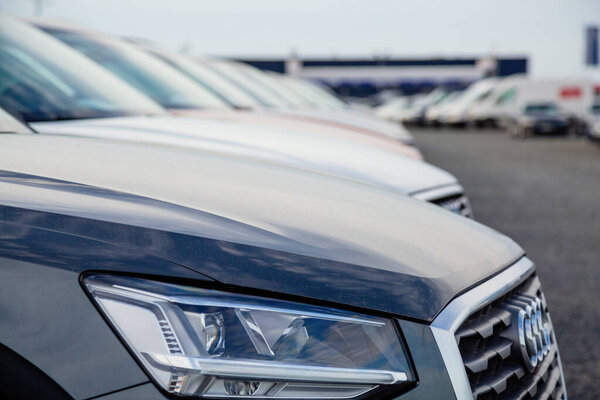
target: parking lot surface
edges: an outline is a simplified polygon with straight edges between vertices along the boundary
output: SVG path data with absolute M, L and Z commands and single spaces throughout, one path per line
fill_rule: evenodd
M 536 137 L 525 140 L 515 140 L 498 131 L 488 130 L 419 129 L 415 128 L 413 132 L 427 160 L 455 174 L 464 186 L 471 200 L 476 219 L 516 240 L 535 263 L 545 291 L 560 347 L 570 399 L 600 399 L 600 334 L 600 147 L 583 139 L 558 137 Z

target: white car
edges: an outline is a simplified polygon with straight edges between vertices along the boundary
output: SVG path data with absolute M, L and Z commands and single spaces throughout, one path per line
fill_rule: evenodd
M 396 97 L 389 100 L 383 104 L 375 108 L 375 112 L 379 117 L 396 123 L 400 123 L 404 121 L 411 111 L 413 105 L 418 98 L 418 96 L 399 96 L 401 97 Z
M 458 126 L 464 126 L 470 121 L 469 110 L 490 96 L 495 86 L 498 82 L 498 78 L 488 78 L 474 83 L 452 101 L 448 103 L 442 110 L 437 119 L 442 124 Z
M 446 108 L 450 106 L 461 94 L 461 91 L 455 91 L 450 93 L 444 98 L 436 104 L 429 107 L 425 112 L 424 118 L 426 124 L 433 125 L 440 125 L 442 122 L 442 116 L 444 115 Z
M 35 25 L 92 59 L 176 115 L 201 118 L 218 118 L 235 119 L 239 114 L 235 110 L 249 107 L 239 106 L 239 96 L 232 98 L 228 97 L 231 90 L 221 90 L 224 82 L 213 83 L 215 79 L 207 80 L 205 73 L 201 74 L 197 68 L 192 70 L 180 68 L 179 58 L 167 63 L 164 57 L 149 54 L 138 47 L 119 38 L 62 24 L 49 23 L 37 21 Z M 394 139 L 399 151 L 406 156 L 422 160 L 422 155 L 414 144 L 414 139 L 403 127 L 387 123 L 373 116 L 357 112 L 328 110 L 299 109 L 292 105 L 302 99 L 291 100 L 290 89 L 281 86 L 276 93 L 272 87 L 280 85 L 272 77 L 250 66 L 223 61 L 218 63 L 224 66 L 217 71 L 213 71 L 255 98 L 260 99 L 262 107 L 257 108 L 253 114 L 247 114 L 242 117 L 246 123 L 252 123 L 252 116 L 256 117 L 256 123 L 264 124 L 269 117 L 273 123 L 284 121 L 291 125 L 297 122 L 304 122 L 304 128 L 314 131 L 346 130 L 349 140 L 358 135 L 371 137 L 372 141 L 378 137 L 389 145 L 389 138 Z M 276 103 L 286 96 L 287 92 L 289 100 L 284 103 Z M 246 87 L 237 83 L 245 81 Z
M 2 69 L 11 76 L 10 83 L 0 88 L 0 107 L 27 122 L 32 129 L 41 134 L 84 136 L 92 140 L 100 138 L 144 144 L 160 144 L 234 155 L 342 178 L 426 200 L 463 215 L 472 215 L 463 189 L 453 176 L 429 164 L 398 156 L 395 147 L 367 146 L 359 140 L 347 140 L 350 133 L 326 134 L 317 132 L 309 133 L 290 122 L 287 127 L 270 127 L 253 125 L 242 122 L 204 119 L 173 118 L 158 105 L 84 56 L 49 36 L 27 25 L 9 18 L 0 17 L 2 25 L 11 28 L 0 31 L 0 55 L 3 61 Z M 24 56 L 16 57 L 14 49 Z

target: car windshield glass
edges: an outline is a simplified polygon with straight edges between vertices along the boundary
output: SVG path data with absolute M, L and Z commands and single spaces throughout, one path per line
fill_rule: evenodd
M 318 108 L 322 106 L 321 102 L 313 97 L 312 95 L 308 94 L 301 88 L 296 87 L 288 81 L 287 82 L 286 77 L 278 73 L 268 73 L 266 77 L 271 82 L 271 86 L 295 106 L 303 107 Z
M 334 93 L 328 89 L 317 84 L 300 79 L 296 79 L 297 83 L 303 86 L 308 90 L 310 90 L 316 94 L 320 95 L 322 98 L 327 100 L 330 104 L 334 105 L 338 108 L 347 108 L 348 104 Z
M 558 113 L 558 109 L 556 105 L 551 103 L 539 103 L 537 104 L 528 104 L 525 108 L 525 114 L 554 114 Z
M 243 74 L 241 72 L 237 65 L 222 61 L 209 60 L 205 62 L 209 67 L 216 71 L 233 83 L 258 100 L 262 105 L 272 107 L 281 106 L 285 106 L 286 104 L 282 102 L 280 98 L 257 82 Z
M 0 17 L 0 107 L 19 119 L 27 122 L 108 117 L 132 115 L 163 114 L 163 109 L 158 105 L 77 52 L 33 27 L 9 17 Z
M 230 104 L 235 107 L 242 108 L 255 108 L 262 104 L 243 90 L 218 73 L 202 63 L 185 56 L 150 50 L 150 53 L 164 60 L 195 81 L 209 88 L 223 98 Z
M 239 63 L 233 65 L 237 68 L 239 73 L 262 88 L 264 91 L 269 92 L 272 97 L 277 100 L 277 105 L 282 106 L 302 106 L 306 102 L 301 98 L 300 98 L 295 94 L 277 84 L 274 79 L 265 73 L 247 65 Z
M 490 97 L 490 96 L 493 92 L 492 88 L 482 93 L 473 101 L 477 102 L 481 102 Z
M 596 115 L 600 115 L 600 104 L 594 104 L 591 108 L 591 110 L 592 114 Z
M 465 104 L 471 104 L 478 101 L 483 97 L 484 99 L 488 95 L 491 89 L 483 87 L 477 84 L 475 84 L 465 90 L 461 95 L 458 100 L 459 101 Z
M 515 88 L 511 88 L 509 89 L 504 91 L 498 96 L 496 100 L 496 104 L 500 105 L 502 104 L 506 104 L 511 102 L 515 99 L 517 92 Z
M 81 52 L 95 61 L 166 108 L 177 109 L 218 108 L 226 108 L 227 104 L 209 91 L 164 62 L 148 54 L 132 45 L 117 38 L 107 36 L 93 35 L 76 31 L 44 28 L 46 32 Z
M 282 77 L 282 82 L 295 91 L 302 95 L 315 105 L 320 107 L 332 109 L 342 109 L 346 108 L 344 104 L 338 101 L 332 96 L 321 92 L 311 84 L 302 80 L 285 76 Z
M 455 92 L 451 92 L 446 96 L 442 97 L 436 104 L 436 105 L 440 105 L 452 102 L 453 100 L 458 99 L 461 95 L 462 92 L 460 91 L 453 91 Z
M 430 105 L 434 105 L 443 103 L 449 97 L 453 95 L 451 92 L 445 92 L 442 94 L 433 101 Z

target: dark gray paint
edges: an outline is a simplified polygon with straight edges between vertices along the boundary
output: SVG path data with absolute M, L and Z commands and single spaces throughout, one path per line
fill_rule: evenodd
M 108 140 L 40 135 L 6 135 L 0 144 L 0 169 L 16 171 L 3 173 L 0 179 L 0 203 L 7 206 L 3 219 L 22 225 L 36 226 L 104 241 L 151 254 L 187 267 L 225 284 L 339 303 L 430 321 L 455 295 L 507 266 L 522 256 L 522 250 L 509 239 L 474 222 L 451 214 L 437 207 L 391 192 L 323 175 L 245 159 L 168 146 L 116 143 Z M 60 180 L 43 179 L 39 176 L 51 176 Z
M 85 295 L 78 282 L 78 273 L 61 269 L 48 268 L 43 265 L 4 258 L 0 259 L 0 342 L 30 361 L 56 382 L 75 399 L 82 399 L 146 381 L 147 378 L 116 337 Z
M 442 399 L 447 400 L 455 399 L 453 388 L 444 363 L 432 333 L 429 327 L 425 325 L 408 321 L 398 320 L 400 326 L 414 363 L 414 367 L 417 372 L 418 378 L 418 382 L 416 387 L 407 393 L 398 398 L 404 400 Z
M 124 390 L 104 396 L 99 397 L 93 400 L 165 400 L 167 399 L 152 383 L 147 383 L 147 384 Z

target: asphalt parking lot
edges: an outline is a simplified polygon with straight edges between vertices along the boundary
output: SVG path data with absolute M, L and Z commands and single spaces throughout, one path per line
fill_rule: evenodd
M 521 245 L 536 264 L 549 304 L 564 365 L 570 399 L 600 399 L 600 258 L 600 145 L 594 145 L 581 138 L 547 137 L 536 137 L 525 140 L 515 140 L 496 130 L 415 129 L 413 132 L 427 160 L 455 174 L 462 183 L 470 197 L 477 220 L 513 238 Z

